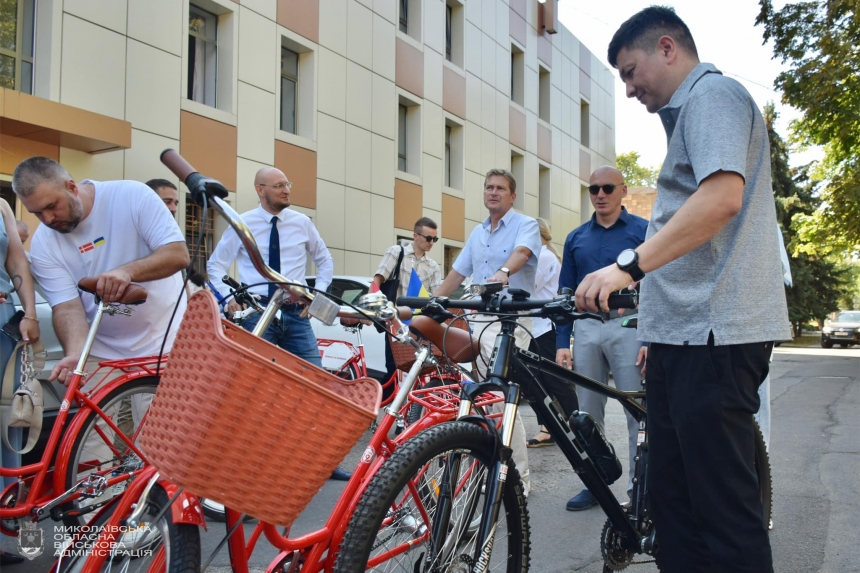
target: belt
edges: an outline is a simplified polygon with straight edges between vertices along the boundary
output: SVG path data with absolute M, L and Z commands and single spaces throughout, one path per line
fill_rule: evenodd
M 624 315 L 619 315 L 619 310 L 612 310 L 609 312 L 598 312 L 597 314 L 601 316 L 604 320 L 608 320 L 615 319 L 621 317 L 629 317 L 634 316 L 639 313 L 637 310 L 629 309 L 625 309 Z
M 283 312 L 300 312 L 304 310 L 305 306 L 304 304 L 292 303 L 286 303 L 281 305 L 280 310 Z M 270 300 L 270 297 L 264 295 L 260 295 L 260 304 L 263 306 L 267 306 Z

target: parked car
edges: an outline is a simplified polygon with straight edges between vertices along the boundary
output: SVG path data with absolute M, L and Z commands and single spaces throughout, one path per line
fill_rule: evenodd
M 860 344 L 860 310 L 841 311 L 833 321 L 828 321 L 822 329 L 821 340 L 821 346 L 824 348 L 832 348 L 835 343 L 843 347 Z

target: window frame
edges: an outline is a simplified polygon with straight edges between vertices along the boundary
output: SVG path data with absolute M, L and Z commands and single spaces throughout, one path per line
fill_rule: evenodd
M 400 102 L 398 104 L 397 146 L 397 155 L 398 161 L 397 170 L 405 173 L 409 173 L 409 152 L 408 138 L 409 134 L 408 123 L 408 106 Z
M 517 44 L 512 42 L 511 45 L 511 90 L 510 97 L 512 102 L 523 108 L 525 107 L 525 78 L 526 74 L 525 63 L 525 50 Z
M 188 66 L 187 70 L 188 84 L 186 90 L 186 98 L 197 103 L 218 109 L 219 100 L 218 95 L 219 76 L 218 71 L 220 59 L 218 37 L 219 15 L 203 8 L 195 3 L 189 3 L 188 18 L 189 24 L 187 32 L 189 37 L 188 48 Z M 206 103 L 207 91 L 205 77 L 209 70 L 204 68 L 204 76 L 203 101 L 194 100 L 193 96 L 194 82 L 193 83 L 194 57 L 192 54 L 191 41 L 192 37 L 206 44 L 213 46 L 215 51 L 215 60 L 212 66 L 215 76 L 212 89 L 212 103 Z M 211 39 L 197 32 L 192 30 L 190 25 L 191 21 L 192 10 L 196 10 L 212 18 L 215 30 L 214 39 Z M 209 67 L 205 62 L 204 67 Z
M 399 23 L 398 30 L 403 33 L 409 35 L 409 4 L 410 0 L 399 0 L 399 4 L 398 13 Z
M 35 68 L 37 5 L 36 0 L 16 0 L 16 16 L 15 49 L 11 50 L 7 48 L 0 47 L 0 56 L 4 56 L 14 60 L 13 85 L 12 90 L 32 95 L 35 90 Z M 25 5 L 30 2 L 31 18 L 31 38 L 29 38 L 30 56 L 25 55 L 24 45 L 25 41 L 24 35 L 25 21 Z M 30 64 L 29 91 L 21 90 L 24 63 Z
M 279 126 L 280 130 L 294 135 L 298 135 L 299 128 L 300 98 L 300 83 L 301 67 L 300 62 L 301 54 L 285 46 L 281 45 L 281 79 L 279 109 L 280 107 Z M 294 83 L 293 111 L 293 131 L 284 128 L 284 96 L 283 83 L 285 79 Z M 284 70 L 283 61 L 283 55 L 285 51 L 289 52 L 295 56 L 296 66 L 296 71 L 294 77 Z
M 580 143 L 583 147 L 590 148 L 590 103 L 583 98 L 580 102 Z

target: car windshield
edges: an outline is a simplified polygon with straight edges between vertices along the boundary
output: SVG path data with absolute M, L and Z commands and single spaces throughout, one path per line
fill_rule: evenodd
M 860 311 L 856 312 L 845 312 L 838 315 L 835 322 L 860 322 Z

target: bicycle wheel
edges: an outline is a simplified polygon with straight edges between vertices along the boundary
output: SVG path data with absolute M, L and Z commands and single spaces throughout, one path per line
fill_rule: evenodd
M 89 474 L 98 474 L 110 478 L 112 474 L 126 473 L 143 467 L 144 463 L 127 445 L 118 434 L 109 427 L 94 410 L 88 416 L 75 439 L 70 455 L 64 488 L 68 490 Z M 153 377 L 132 379 L 118 387 L 99 402 L 98 406 L 104 413 L 131 441 L 138 436 L 142 419 L 157 389 L 158 379 Z M 114 496 L 122 493 L 125 489 L 124 483 L 108 487 L 99 497 L 88 499 L 80 498 L 64 506 L 64 511 L 73 513 L 64 516 L 63 520 L 68 526 L 85 525 L 93 514 L 86 511 L 88 506 L 99 506 Z
M 366 571 L 400 571 L 412 573 L 424 570 L 427 546 L 436 512 L 436 499 L 449 461 L 458 456 L 461 471 L 451 479 L 454 496 L 445 543 L 437 548 L 437 556 L 429 566 L 434 571 L 455 573 L 473 570 L 475 545 L 483 504 L 483 486 L 494 452 L 494 438 L 489 432 L 471 423 L 451 422 L 429 428 L 399 447 L 370 482 L 350 520 L 334 568 L 335 573 L 358 573 Z M 530 543 L 528 515 L 519 474 L 510 461 L 488 570 L 512 573 L 527 573 Z
M 122 534 L 112 546 L 100 570 L 104 572 L 117 571 L 124 573 L 134 573 L 154 570 L 169 573 L 198 573 L 201 565 L 201 548 L 199 528 L 194 525 L 173 523 L 172 512 L 168 509 L 158 521 L 153 521 L 169 502 L 169 497 L 163 488 L 155 484 L 150 492 L 146 509 L 136 530 Z M 116 509 L 105 512 L 87 526 L 87 532 L 71 547 L 65 548 L 59 563 L 59 573 L 80 573 L 91 555 L 102 527 Z
M 768 453 L 760 427 L 754 421 L 755 429 L 755 467 L 759 483 L 759 488 L 763 509 L 764 521 L 766 528 L 769 524 L 772 516 L 772 493 L 771 470 Z

